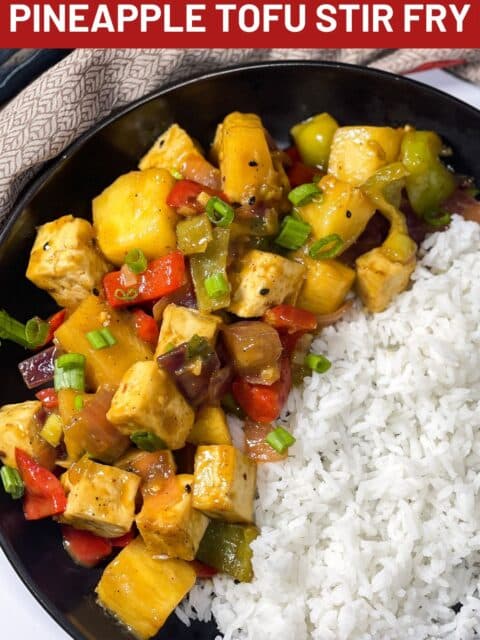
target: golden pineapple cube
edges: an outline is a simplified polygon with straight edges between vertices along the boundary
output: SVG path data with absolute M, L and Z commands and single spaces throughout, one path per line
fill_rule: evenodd
M 148 551 L 141 537 L 137 537 L 107 566 L 96 588 L 99 604 L 132 630 L 133 634 L 141 640 L 147 640 L 157 633 L 177 606 L 195 584 L 196 574 L 191 564 L 181 560 L 168 559 L 164 560 L 154 558 L 152 553 Z
M 218 330 L 222 323 L 222 319 L 217 316 L 181 306 L 172 303 L 167 306 L 164 311 L 160 333 L 155 355 L 157 357 L 165 353 L 170 345 L 177 346 L 188 341 L 195 335 L 205 338 L 214 346 Z
M 111 538 L 122 536 L 131 530 L 135 514 L 135 500 L 141 480 L 139 476 L 117 468 L 97 463 L 85 457 L 78 462 L 74 464 L 63 475 L 61 479 L 67 495 L 67 508 L 59 519 L 62 523 L 70 525 L 78 529 L 88 530 L 100 536 Z
M 356 271 L 336 260 L 316 260 L 304 255 L 299 258 L 306 268 L 305 279 L 296 302 L 298 307 L 319 315 L 328 314 L 335 311 L 341 306 L 352 287 L 356 276 Z
M 192 491 L 194 476 L 189 474 L 183 474 L 171 478 L 168 482 L 177 484 L 177 491 L 169 489 L 169 495 L 155 494 L 145 495 L 142 509 L 135 520 L 140 532 L 149 551 L 156 555 L 193 561 L 208 524 L 209 520 L 205 515 L 193 508 L 192 501 Z
M 199 409 L 194 425 L 187 439 L 188 442 L 197 445 L 207 445 L 216 444 L 214 445 L 232 444 L 232 441 L 225 413 L 221 407 L 205 405 Z
M 111 406 L 107 414 L 107 419 L 123 433 L 129 435 L 139 431 L 145 431 L 153 433 L 161 439 L 169 449 L 178 449 L 183 447 L 194 422 L 194 412 L 174 383 L 167 372 L 159 368 L 155 361 L 136 362 L 125 374 L 118 389 L 113 397 Z
M 256 482 L 256 464 L 233 446 L 229 445 L 198 446 L 195 458 L 195 464 L 193 494 L 193 506 L 211 517 L 237 523 L 253 523 L 253 505 Z

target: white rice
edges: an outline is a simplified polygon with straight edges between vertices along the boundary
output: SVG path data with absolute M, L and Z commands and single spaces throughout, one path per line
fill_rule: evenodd
M 225 576 L 197 585 L 178 613 L 183 618 L 208 619 L 212 610 L 225 640 L 470 640 L 480 628 L 480 226 L 455 218 L 448 231 L 430 236 L 424 244 L 412 288 L 398 297 L 389 310 L 373 316 L 355 308 L 347 319 L 323 331 L 314 344 L 315 351 L 327 355 L 334 363 L 329 373 L 308 378 L 302 390 L 291 393 L 286 420 L 297 439 L 286 462 L 260 466 L 255 517 L 262 533 L 253 544 L 255 581 L 237 585 Z M 456 616 L 451 607 L 460 601 L 464 606 Z

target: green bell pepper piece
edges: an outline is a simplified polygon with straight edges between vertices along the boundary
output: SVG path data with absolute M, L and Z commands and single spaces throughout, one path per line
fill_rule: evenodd
M 327 113 L 323 113 L 312 117 L 294 126 L 291 130 L 291 134 L 294 140 L 303 162 L 308 165 L 313 166 L 318 166 L 321 170 L 326 170 L 328 163 L 332 143 L 334 135 L 339 126 L 335 119 Z
M 208 245 L 213 239 L 212 230 L 212 226 L 208 218 L 204 215 L 198 215 L 186 219 L 179 222 L 176 227 L 177 243 L 178 248 L 186 255 L 190 255 L 205 252 Z
M 230 289 L 224 293 L 215 297 L 210 297 L 205 287 L 205 280 L 214 276 L 221 275 L 228 282 L 226 271 L 230 234 L 229 228 L 215 227 L 212 231 L 212 240 L 208 245 L 205 252 L 192 255 L 190 259 L 190 268 L 199 310 L 205 312 L 215 311 L 227 307 L 230 303 Z

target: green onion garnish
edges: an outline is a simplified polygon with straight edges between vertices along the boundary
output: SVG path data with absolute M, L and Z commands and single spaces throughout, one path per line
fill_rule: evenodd
M 206 207 L 206 214 L 210 221 L 214 224 L 221 227 L 226 227 L 230 225 L 234 218 L 234 211 L 232 207 L 216 196 L 212 196 L 208 201 Z
M 206 338 L 199 336 L 195 334 L 189 341 L 187 344 L 187 350 L 186 355 L 188 360 L 194 359 L 198 357 L 204 358 L 212 353 L 212 348 L 210 344 Z
M 437 213 L 429 214 L 427 213 L 424 217 L 426 222 L 431 226 L 436 227 L 440 227 L 447 226 L 451 221 L 451 217 L 450 213 L 445 211 L 441 211 L 438 215 Z
M 147 259 L 145 255 L 141 249 L 135 248 L 128 252 L 125 258 L 125 263 L 131 271 L 135 274 L 140 274 L 144 272 L 147 268 L 148 264 Z
M 140 449 L 146 451 L 151 452 L 167 448 L 165 444 L 158 436 L 150 432 L 144 431 L 134 432 L 130 437 L 130 440 Z
M 286 450 L 295 443 L 296 439 L 287 431 L 281 427 L 276 428 L 276 429 L 269 433 L 265 440 L 272 448 L 280 454 L 284 454 Z
M 138 296 L 139 292 L 136 288 L 131 288 L 126 291 L 120 288 L 115 290 L 114 295 L 116 299 L 126 302 L 135 300 Z
M 320 260 L 323 259 L 335 258 L 341 251 L 344 245 L 344 242 L 338 234 L 331 234 L 317 241 L 311 245 L 309 252 L 310 257 Z
M 91 331 L 86 333 L 86 337 L 93 348 L 97 350 L 112 346 L 117 342 L 115 338 L 107 327 L 102 329 Z
M 63 389 L 73 389 L 82 393 L 85 388 L 85 356 L 81 354 L 73 354 L 64 354 L 56 359 L 54 365 L 54 387 L 56 391 Z
M 68 353 L 60 356 L 56 359 L 56 363 L 59 368 L 69 369 L 70 368 L 85 367 L 86 358 L 83 354 L 75 353 Z
M 84 401 L 82 396 L 78 395 L 74 397 L 74 406 L 75 410 L 79 411 L 83 409 L 84 405 Z
M 183 178 L 183 176 L 181 172 L 175 168 L 170 168 L 169 171 L 173 178 L 174 178 L 177 180 L 182 180 Z
M 209 277 L 204 280 L 204 286 L 208 296 L 211 298 L 217 298 L 229 292 L 229 284 L 225 276 L 221 273 L 216 273 Z
M 311 369 L 311 370 L 321 374 L 327 372 L 331 367 L 331 362 L 327 358 L 322 355 L 312 354 L 308 354 L 305 359 L 305 365 Z
M 4 489 L 6 493 L 10 494 L 13 499 L 20 499 L 24 494 L 24 484 L 18 470 L 8 466 L 3 466 L 0 471 L 0 475 Z
M 303 246 L 307 240 L 311 232 L 311 228 L 309 224 L 297 219 L 292 216 L 286 216 L 282 222 L 279 235 L 275 239 L 275 243 L 287 249 L 296 250 Z
M 302 206 L 306 204 L 312 200 L 316 196 L 322 193 L 321 189 L 317 185 L 313 183 L 306 183 L 295 188 L 288 194 L 288 198 L 291 203 L 295 206 Z
M 22 346 L 26 347 L 30 346 L 25 333 L 25 325 L 15 319 L 4 310 L 0 310 L 0 338 L 8 339 Z
M 37 317 L 34 317 L 27 322 L 25 326 L 25 335 L 30 347 L 35 348 L 44 345 L 49 332 L 49 323 Z

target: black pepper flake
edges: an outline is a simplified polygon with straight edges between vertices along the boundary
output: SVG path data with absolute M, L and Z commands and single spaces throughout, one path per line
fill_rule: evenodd
M 352 216 L 352 212 L 348 210 L 347 209 L 346 216 L 347 218 L 351 218 Z
M 98 288 L 94 287 L 92 290 L 92 294 L 95 296 L 99 296 L 100 293 Z
M 257 197 L 253 196 L 249 198 L 248 204 L 251 206 L 255 204 L 256 202 L 256 198 Z
M 250 162 L 248 163 L 250 167 L 257 167 L 258 165 L 258 163 L 254 160 L 250 160 L 252 161 L 248 161 Z
M 159 147 L 162 148 L 164 146 L 165 142 L 164 138 L 163 140 L 162 138 L 159 143 Z
M 49 250 L 50 247 L 49 242 L 46 242 L 43 246 L 43 250 L 45 251 Z
M 243 473 L 243 479 L 246 480 L 247 480 L 247 474 L 245 473 Z
M 192 490 L 191 486 L 190 484 L 186 484 L 185 486 L 185 490 L 187 494 L 190 494 Z
M 268 288 L 263 288 L 259 291 L 260 295 L 265 296 L 269 294 L 270 293 L 270 289 Z

